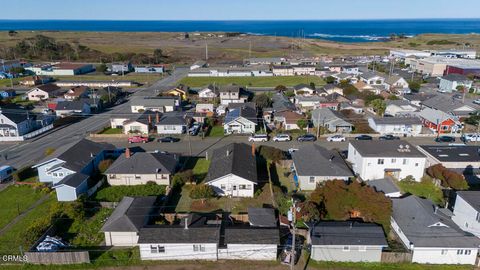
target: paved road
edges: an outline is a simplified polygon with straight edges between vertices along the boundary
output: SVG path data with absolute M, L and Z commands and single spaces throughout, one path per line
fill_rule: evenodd
M 0 143 L 0 153 L 2 156 L 0 159 L 0 164 L 7 164 L 16 168 L 21 168 L 25 166 L 34 164 L 44 158 L 44 153 L 47 148 L 52 148 L 56 149 L 61 146 L 72 143 L 87 136 L 91 132 L 98 130 L 108 125 L 111 115 L 130 112 L 130 101 L 114 107 L 109 110 L 99 114 L 94 115 L 81 121 L 40 136 L 28 141 L 20 143 Z M 140 88 L 136 89 L 132 96 L 151 96 L 155 94 L 160 87 L 174 84 L 176 80 L 180 79 L 187 75 L 187 69 L 177 69 L 174 76 L 170 76 L 156 82 L 147 88 Z M 8 160 L 4 159 L 5 154 L 7 154 Z
M 183 136 L 180 142 L 174 143 L 164 143 L 152 142 L 145 144 L 128 144 L 125 139 L 107 140 L 109 142 L 119 147 L 138 147 L 143 149 L 146 151 L 164 151 L 186 155 L 205 156 L 207 152 L 225 145 L 234 142 L 242 142 L 250 144 L 247 140 L 248 136 L 232 136 L 220 138 L 216 138 L 208 137 L 203 139 L 197 136 L 195 137 Z M 257 142 L 255 144 L 256 146 L 265 145 L 272 146 L 283 150 L 287 150 L 291 148 L 298 148 L 305 146 L 316 144 L 329 149 L 337 149 L 341 151 L 347 150 L 348 146 L 348 142 L 327 142 L 324 138 L 315 142 L 303 142 L 301 143 L 296 141 L 286 142 L 275 142 L 271 141 L 263 143 Z M 436 144 L 431 137 L 410 137 L 405 139 L 413 145 L 421 145 Z

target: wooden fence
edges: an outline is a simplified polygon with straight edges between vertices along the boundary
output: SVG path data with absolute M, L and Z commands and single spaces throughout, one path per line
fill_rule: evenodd
M 411 253 L 395 252 L 382 252 L 381 258 L 381 262 L 386 263 L 408 263 L 412 261 L 412 255 Z
M 25 252 L 28 263 L 33 264 L 75 264 L 90 263 L 90 259 L 88 251 L 61 251 L 57 252 Z

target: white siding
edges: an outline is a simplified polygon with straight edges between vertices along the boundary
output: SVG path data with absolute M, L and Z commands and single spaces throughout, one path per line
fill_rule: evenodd
M 348 262 L 381 262 L 382 246 L 348 246 L 348 250 L 344 250 L 344 246 L 326 246 L 312 245 L 311 258 L 317 261 L 325 261 Z
M 278 249 L 277 245 L 266 245 L 244 244 L 228 244 L 226 249 L 218 249 L 218 259 L 244 260 L 266 260 L 275 261 L 277 257 L 277 249 Z
M 230 174 L 219 178 L 214 181 L 207 183 L 208 185 L 212 186 L 216 193 L 220 196 L 244 197 L 253 197 L 254 193 L 255 183 L 253 182 L 233 174 Z M 240 186 L 245 186 L 246 189 L 240 189 Z
M 154 182 L 159 185 L 170 185 L 170 175 L 166 174 L 107 174 L 108 183 L 113 186 L 118 185 L 130 185 L 128 186 L 137 185 L 143 185 L 149 182 Z
M 461 196 L 457 195 L 456 197 L 452 220 L 463 230 L 471 233 L 480 238 L 480 223 L 477 219 L 477 215 L 480 215 L 480 213 L 464 200 Z
M 470 248 L 460 249 L 462 248 L 421 248 L 415 247 L 413 252 L 412 263 L 433 264 L 465 264 L 474 265 L 477 257 L 478 249 Z M 462 250 L 464 252 L 469 249 L 470 255 L 461 254 L 457 254 L 458 250 Z
M 139 236 L 138 236 L 137 232 L 104 232 L 106 246 L 136 246 L 138 241 Z
M 142 260 L 213 260 L 213 261 L 217 260 L 217 244 L 208 243 L 198 244 L 194 244 L 196 245 L 200 245 L 204 247 L 203 251 L 194 251 L 193 244 L 189 243 L 190 244 L 177 243 L 171 244 L 153 243 L 151 244 L 139 244 L 140 256 Z M 164 248 L 164 252 L 158 253 L 151 253 L 151 245 L 155 246 L 159 246 Z

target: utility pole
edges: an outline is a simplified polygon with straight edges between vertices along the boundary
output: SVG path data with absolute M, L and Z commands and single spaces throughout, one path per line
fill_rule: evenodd
M 296 203 L 294 199 L 292 197 L 292 206 L 291 210 L 292 216 L 292 253 L 290 265 L 290 269 L 293 270 L 294 270 L 296 253 L 295 247 L 296 247 L 295 243 L 296 229 Z
M 206 40 L 205 43 L 205 60 L 208 61 L 208 44 Z
M 319 138 L 320 128 L 320 111 L 319 111 L 317 119 L 317 138 Z
M 250 39 L 249 48 L 249 58 L 251 58 L 252 43 L 252 42 Z

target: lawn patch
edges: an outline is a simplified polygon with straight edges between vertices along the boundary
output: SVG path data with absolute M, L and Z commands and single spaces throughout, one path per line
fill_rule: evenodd
M 431 200 L 437 204 L 443 204 L 443 194 L 440 188 L 436 186 L 430 177 L 423 177 L 421 182 L 409 181 L 398 181 L 398 185 L 403 192 L 412 194 L 423 198 L 427 198 Z
M 112 135 L 115 134 L 123 134 L 123 130 L 119 128 L 114 128 L 108 127 L 104 129 L 98 134 Z
M 11 185 L 4 190 L 0 192 L 0 205 L 3 205 L 0 209 L 0 228 L 2 228 L 12 220 L 20 214 L 25 211 L 37 201 L 44 195 L 40 190 L 37 190 L 28 185 Z
M 179 83 L 193 87 L 201 87 L 210 84 L 214 83 L 218 85 L 236 84 L 240 86 L 261 87 L 275 87 L 279 85 L 290 86 L 294 86 L 298 84 L 309 84 L 313 82 L 316 86 L 316 87 L 323 86 L 325 83 L 323 79 L 319 77 L 315 76 L 274 76 L 270 77 L 186 77 L 182 79 Z
M 210 128 L 206 135 L 206 136 L 211 137 L 223 137 L 224 135 L 224 130 L 223 126 L 214 126 Z
M 104 187 L 95 193 L 93 197 L 94 200 L 98 201 L 119 202 L 123 197 L 128 196 L 160 196 L 165 195 L 166 190 L 166 186 L 153 184 L 145 184 L 147 185 L 125 186 L 127 185 L 113 186 L 108 186 Z

